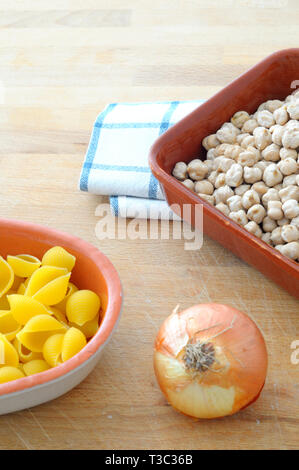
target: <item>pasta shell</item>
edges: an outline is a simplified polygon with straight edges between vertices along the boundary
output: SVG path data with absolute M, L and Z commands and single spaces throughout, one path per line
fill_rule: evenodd
M 20 362 L 24 363 L 37 359 L 43 359 L 43 357 L 41 353 L 33 352 L 28 349 L 23 345 L 20 342 L 16 337 L 13 341 L 13 345 L 15 348 L 19 356 Z
M 48 314 L 50 313 L 43 304 L 39 302 L 33 298 L 17 294 L 7 296 L 10 307 L 11 312 L 14 318 L 19 324 L 24 325 L 32 318 L 37 315 Z
M 67 252 L 64 248 L 57 246 L 56 246 L 47 251 L 44 255 L 42 259 L 42 265 L 45 266 L 52 266 L 66 268 L 70 273 L 74 267 L 76 260 L 75 256 L 74 256 Z
M 22 255 L 11 256 L 7 256 L 7 262 L 12 268 L 16 276 L 26 278 L 31 276 L 41 265 L 41 261 L 37 258 L 33 256 L 21 254 Z
M 10 366 L 17 367 L 17 366 L 19 362 L 19 358 L 17 352 L 13 346 L 7 339 L 4 335 L 0 333 L 0 366 L 2 365 L 6 365 Z
M 98 330 L 99 328 L 99 313 L 95 318 L 87 322 L 83 325 L 82 326 L 78 326 L 74 324 L 71 324 L 71 326 L 76 326 L 85 336 L 88 339 L 94 336 Z
M 7 295 L 4 295 L 4 296 L 0 298 L 0 310 L 9 310 L 10 308 L 9 303 L 7 297 Z
M 43 347 L 43 356 L 46 361 L 50 366 L 54 367 L 62 363 L 61 357 L 62 347 L 64 336 L 63 334 L 57 334 L 48 338 Z
M 14 280 L 14 274 L 13 270 L 9 264 L 0 256 L 0 298 L 12 287 Z
M 30 361 L 23 365 L 23 369 L 26 376 L 28 376 L 43 372 L 49 369 L 50 367 L 45 360 L 41 359 L 36 359 L 31 361 Z
M 25 376 L 21 370 L 17 367 L 7 366 L 0 368 L 0 384 L 1 384 L 15 380 L 25 377 Z
M 73 323 L 80 326 L 93 319 L 98 313 L 101 305 L 99 296 L 93 292 L 89 290 L 79 290 L 70 296 L 67 302 L 66 308 L 66 312 L 68 320 Z
M 49 307 L 49 310 L 54 317 L 59 321 L 65 324 L 67 324 L 67 319 L 64 313 L 59 310 L 56 305 L 56 307 Z
M 24 327 L 17 335 L 18 340 L 28 349 L 34 352 L 42 352 L 45 341 L 51 336 L 58 333 L 63 333 L 67 330 L 63 325 L 50 315 L 37 315 L 32 318 L 28 321 Z
M 24 295 L 26 290 L 26 287 L 24 283 L 21 283 L 17 291 L 17 294 Z
M 78 291 L 78 289 L 73 283 L 69 282 L 67 293 L 63 300 L 58 304 L 56 306 L 60 311 L 66 313 L 66 306 L 68 298 L 74 293 Z
M 79 329 L 72 327 L 65 334 L 63 338 L 61 356 L 63 362 L 64 362 L 71 358 L 84 348 L 87 343 L 86 339 L 83 333 Z
M 41 289 L 49 283 L 55 279 L 69 273 L 66 268 L 59 268 L 51 266 L 43 266 L 35 271 L 30 278 L 26 287 L 25 295 L 32 297 Z
M 65 275 L 57 278 L 47 284 L 36 293 L 36 294 L 32 297 L 45 305 L 49 305 L 50 306 L 55 305 L 63 300 L 66 294 L 71 273 Z
M 11 287 L 10 291 L 17 292 L 21 284 L 24 282 L 24 278 L 19 277 L 15 275 L 14 277 L 14 281 L 12 286 Z
M 12 311 L 0 311 L 0 332 L 10 341 L 12 341 L 20 330 L 21 329 L 21 325 L 16 321 L 11 312 Z

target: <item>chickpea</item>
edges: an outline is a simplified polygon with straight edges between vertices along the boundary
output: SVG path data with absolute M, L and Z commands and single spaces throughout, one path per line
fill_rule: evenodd
M 266 215 L 266 211 L 264 207 L 260 204 L 256 204 L 252 206 L 251 206 L 248 211 L 247 214 L 248 219 L 255 221 L 258 225 L 259 224 L 262 222 Z
M 281 219 L 277 220 L 277 225 L 280 226 L 288 225 L 290 222 L 290 220 L 285 217 L 284 217 Z
M 241 165 L 237 163 L 234 163 L 227 172 L 225 176 L 225 180 L 227 185 L 232 187 L 236 187 L 240 185 L 242 183 L 243 179 L 243 169 Z
M 244 193 L 250 189 L 250 185 L 246 184 L 241 184 L 241 185 L 235 188 L 235 194 L 241 196 L 243 196 Z
M 244 227 L 245 229 L 254 235 L 260 238 L 262 237 L 262 231 L 257 223 L 253 221 L 249 221 Z
M 277 226 L 277 224 L 275 220 L 270 218 L 269 216 L 265 216 L 263 220 L 263 228 L 264 232 L 272 232 Z
M 230 212 L 229 217 L 230 218 L 234 221 L 240 225 L 244 226 L 248 223 L 248 219 L 244 210 L 241 209 L 241 210 L 234 212 Z
M 260 200 L 260 198 L 257 192 L 251 189 L 250 189 L 244 193 L 242 197 L 242 202 L 243 208 L 247 210 L 252 206 L 255 204 L 259 204 Z
M 294 199 L 290 199 L 288 200 L 282 204 L 282 209 L 286 218 L 291 219 L 292 219 L 298 216 L 299 214 L 299 202 Z
M 264 171 L 268 165 L 272 163 L 271 162 L 263 160 L 259 161 L 253 166 L 256 168 L 262 169 L 261 170 L 263 174 L 264 172 Z
M 232 189 L 229 186 L 225 185 L 224 185 L 215 190 L 214 195 L 216 204 L 218 204 L 221 202 L 226 203 L 227 199 L 232 196 L 234 195 L 234 193 Z
M 270 239 L 275 246 L 278 245 L 283 244 L 284 242 L 281 235 L 282 229 L 281 227 L 277 227 L 272 231 Z
M 247 132 L 248 133 L 243 133 L 241 132 L 238 136 L 237 134 L 236 140 L 237 144 L 240 145 L 241 145 L 242 142 L 244 138 L 249 136 L 251 135 Z
M 288 149 L 283 147 L 280 150 L 280 157 L 282 160 L 288 158 L 294 158 L 292 159 L 297 160 L 298 155 L 296 150 L 292 149 Z
M 245 111 L 238 111 L 240 112 L 236 112 L 231 119 L 231 121 L 237 128 L 241 129 L 245 122 L 249 120 L 250 118 L 249 114 Z
M 264 127 L 256 127 L 253 132 L 253 134 L 255 138 L 255 145 L 258 149 L 262 151 L 264 149 L 269 145 L 272 143 L 272 137 L 270 131 Z
M 283 125 L 287 123 L 289 119 L 289 116 L 287 111 L 286 106 L 281 106 L 281 107 L 276 109 L 273 113 L 273 116 L 277 125 Z
M 279 193 L 276 189 L 272 188 L 270 188 L 262 197 L 262 202 L 265 208 L 266 207 L 267 209 L 269 201 L 280 201 L 280 198 Z
M 296 149 L 299 145 L 299 128 L 294 127 L 292 128 L 288 128 L 283 132 L 282 139 L 282 144 L 285 148 Z
M 289 186 L 296 186 L 297 184 L 297 179 L 296 181 L 297 175 L 295 174 L 291 174 L 293 175 L 285 176 L 283 180 L 282 187 L 285 188 Z
M 215 207 L 224 214 L 224 215 L 229 216 L 230 211 L 227 205 L 222 202 L 221 202 L 217 204 L 216 205 Z
M 299 243 L 296 241 L 292 241 L 294 242 L 286 243 L 288 244 L 282 246 L 280 250 L 281 254 L 282 254 L 293 260 L 295 260 L 299 258 Z
M 212 195 L 214 191 L 214 187 L 212 183 L 207 180 L 196 181 L 194 189 L 196 193 L 206 194 L 208 195 Z
M 276 164 L 273 163 L 268 166 L 265 170 L 263 175 L 263 179 L 267 186 L 270 187 L 274 186 L 282 181 L 283 177 L 283 176 Z
M 258 168 L 251 168 L 247 166 L 245 166 L 243 175 L 244 179 L 245 182 L 248 183 L 252 184 L 261 180 L 262 176 L 262 171 Z
M 252 185 L 252 189 L 256 191 L 259 195 L 260 197 L 264 195 L 268 190 L 269 189 L 265 184 L 263 181 L 258 181 Z
M 202 144 L 207 151 L 212 148 L 218 147 L 216 146 L 219 145 L 220 142 L 219 141 L 217 138 L 216 134 L 211 134 L 203 139 Z
M 298 241 L 299 239 L 299 232 L 296 226 L 294 225 L 288 224 L 290 225 L 285 225 L 282 227 L 281 236 L 284 241 L 288 243 L 294 241 Z
M 228 158 L 224 157 L 217 157 L 215 161 L 217 161 L 217 168 L 213 168 L 219 172 L 227 172 L 231 166 L 235 163 L 233 159 Z
M 273 143 L 269 145 L 262 151 L 262 157 L 267 161 L 269 161 L 276 162 L 280 160 L 280 147 L 276 144 Z
M 209 203 L 209 204 L 214 205 L 215 203 L 215 199 L 213 195 L 209 195 L 201 193 L 197 193 L 198 196 L 202 199 Z
M 220 188 L 220 187 L 225 185 L 226 183 L 226 174 L 224 173 L 219 173 L 217 177 L 214 185 L 216 189 Z
M 226 156 L 232 151 L 233 145 L 226 143 L 220 143 L 215 149 L 215 156 Z
M 243 125 L 241 129 L 241 132 L 244 133 L 252 133 L 257 126 L 258 128 L 258 122 L 254 119 L 250 118 L 252 119 L 247 120 Z
M 235 126 L 231 123 L 224 123 L 222 126 L 216 133 L 217 138 L 220 142 L 232 144 L 236 142 L 236 137 L 240 132 L 240 130 Z
M 272 244 L 271 237 L 271 233 L 269 232 L 267 232 L 263 234 L 261 238 L 264 242 L 271 245 Z
M 184 179 L 186 180 L 182 181 L 182 184 L 188 188 L 188 189 L 193 190 L 194 190 L 194 182 L 190 179 Z
M 265 109 L 273 113 L 282 106 L 283 106 L 284 102 L 280 101 L 282 100 L 268 100 L 265 104 Z
M 282 202 L 283 203 L 290 199 L 292 199 L 298 201 L 299 201 L 299 187 L 296 185 L 290 185 L 284 188 L 279 191 L 279 195 Z
M 186 163 L 182 162 L 177 162 L 172 172 L 172 175 L 177 179 L 181 181 L 184 181 L 187 177 L 187 167 Z
M 275 120 L 272 113 L 267 110 L 263 110 L 258 112 L 257 113 L 256 119 L 260 127 L 261 126 L 267 128 L 269 128 L 275 124 Z
M 299 231 L 299 216 L 298 216 L 294 218 L 293 218 L 290 223 L 292 224 L 290 225 L 295 225 Z
M 282 208 L 282 203 L 279 201 L 269 201 L 268 203 L 268 207 L 267 214 L 271 219 L 276 220 L 282 219 L 284 215 Z
M 287 111 L 291 119 L 295 119 L 295 120 L 299 119 L 299 102 L 296 98 L 296 100 L 292 100 L 287 106 Z
M 255 137 L 252 135 L 248 135 L 242 140 L 241 147 L 242 148 L 246 150 L 250 145 L 252 147 L 255 146 Z
M 208 178 L 207 178 L 210 183 L 214 186 L 215 186 L 216 180 L 218 176 L 218 172 L 216 171 L 212 171 L 208 176 Z
M 216 156 L 217 156 L 216 153 L 216 148 L 212 148 L 208 150 L 207 153 L 206 157 L 206 161 L 211 161 L 215 160 Z
M 198 159 L 194 159 L 188 164 L 187 169 L 190 178 L 196 181 L 204 179 L 208 172 L 208 169 L 204 162 Z
M 275 125 L 271 128 L 270 127 L 270 131 L 272 134 L 272 142 L 280 146 L 282 145 L 282 137 L 285 131 L 285 126 Z
M 241 152 L 237 158 L 237 162 L 243 166 L 246 166 L 251 167 L 256 163 L 258 162 L 260 156 L 258 150 L 253 147 L 249 146 L 246 150 Z
M 243 206 L 242 205 L 242 201 L 241 196 L 237 195 L 234 195 L 227 199 L 227 204 L 231 212 L 237 212 L 241 210 L 242 210 Z
M 277 165 L 280 171 L 283 175 L 288 176 L 297 173 L 298 169 L 298 165 L 296 161 L 292 158 L 286 158 L 282 160 Z

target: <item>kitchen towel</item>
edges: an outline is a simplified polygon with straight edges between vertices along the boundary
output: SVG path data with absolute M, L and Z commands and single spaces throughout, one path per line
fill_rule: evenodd
M 80 189 L 94 194 L 110 196 L 110 205 L 112 214 L 116 216 L 150 218 L 177 219 L 176 215 L 169 209 L 162 193 L 159 183 L 152 174 L 148 164 L 148 155 L 151 146 L 158 137 L 170 127 L 188 114 L 201 104 L 203 100 L 194 100 L 190 101 L 171 101 L 136 103 L 115 103 L 107 105 L 96 119 L 80 177 Z

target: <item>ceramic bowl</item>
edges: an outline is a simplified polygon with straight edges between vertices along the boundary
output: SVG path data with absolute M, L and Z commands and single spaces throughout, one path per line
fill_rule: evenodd
M 9 254 L 20 254 L 27 253 L 41 258 L 44 252 L 53 246 L 62 246 L 76 257 L 76 263 L 71 279 L 80 289 L 91 289 L 101 297 L 102 305 L 102 319 L 100 327 L 97 333 L 79 353 L 61 365 L 41 373 L 23 378 L 0 385 L 0 414 L 4 414 L 34 406 L 51 400 L 69 391 L 83 380 L 90 373 L 97 363 L 102 352 L 116 326 L 120 316 L 122 301 L 122 291 L 120 281 L 117 272 L 109 260 L 94 246 L 76 237 L 45 227 L 18 221 L 0 219 L 0 253 L 4 258 Z
M 201 144 L 204 137 L 217 131 L 223 123 L 228 121 L 235 112 L 243 110 L 253 114 L 262 102 L 273 99 L 283 99 L 294 91 L 299 85 L 299 49 L 288 49 L 274 53 L 250 69 L 196 109 L 158 138 L 150 150 L 149 161 L 152 172 L 160 182 L 167 201 L 169 205 L 176 204 L 180 209 L 181 213 L 174 209 L 180 216 L 183 211 L 184 204 L 191 205 L 191 216 L 189 222 L 195 225 L 195 206 L 199 204 L 203 205 L 203 231 L 248 263 L 252 265 L 293 295 L 299 298 L 299 264 L 281 255 L 278 251 L 247 231 L 215 208 L 203 200 L 195 193 L 189 190 L 171 175 L 173 168 L 178 161 L 188 162 L 195 158 L 205 159 L 206 153 Z

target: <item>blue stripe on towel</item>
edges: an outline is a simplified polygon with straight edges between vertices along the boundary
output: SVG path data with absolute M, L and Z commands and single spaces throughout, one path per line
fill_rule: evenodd
M 117 218 L 119 214 L 119 212 L 118 197 L 116 196 L 110 196 L 110 204 L 114 211 L 114 214 Z
M 93 129 L 92 135 L 88 149 L 85 161 L 83 166 L 82 173 L 80 181 L 80 189 L 83 191 L 88 191 L 88 184 L 89 176 L 98 143 L 103 122 L 107 114 L 115 107 L 117 103 L 113 103 L 108 105 L 106 109 L 98 116 L 97 120 Z
M 172 101 L 168 109 L 163 117 L 162 121 L 160 124 L 159 136 L 165 132 L 170 126 L 170 123 L 171 117 L 173 113 L 177 107 L 179 103 L 179 101 Z M 155 178 L 153 174 L 151 174 L 149 185 L 149 193 L 148 191 L 149 198 L 153 199 L 157 199 L 158 182 L 156 178 Z

